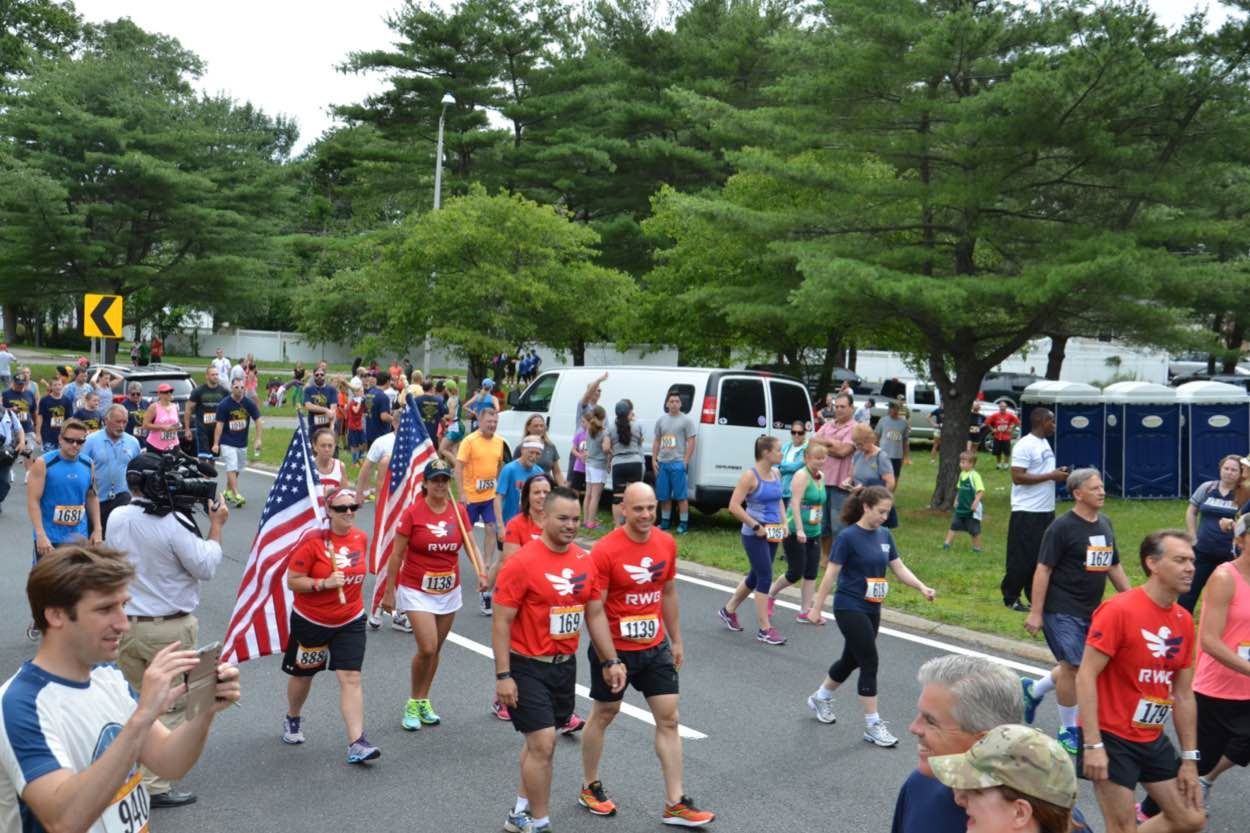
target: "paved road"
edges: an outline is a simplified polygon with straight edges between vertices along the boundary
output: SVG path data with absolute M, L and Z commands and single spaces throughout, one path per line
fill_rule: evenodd
M 491 660 L 482 654 L 489 640 L 489 621 L 467 607 L 456 620 L 454 642 L 446 647 L 432 697 L 444 725 L 409 734 L 399 727 L 406 690 L 412 637 L 386 629 L 370 635 L 365 679 L 368 733 L 384 756 L 368 769 L 344 764 L 346 740 L 337 708 L 337 687 L 329 675 L 318 677 L 305 712 L 306 745 L 291 748 L 280 743 L 285 681 L 275 657 L 243 664 L 243 706 L 219 716 L 203 758 L 182 784 L 200 794 L 200 802 L 184 809 L 157 811 L 152 828 L 159 833 L 218 831 L 322 831 L 341 827 L 421 833 L 498 830 L 515 793 L 518 735 L 487 712 L 493 689 Z M 688 665 L 682 675 L 682 724 L 703 737 L 685 741 L 687 792 L 721 816 L 714 829 L 725 831 L 821 830 L 850 832 L 887 830 L 897 789 L 914 765 L 914 742 L 906 732 L 917 699 L 916 667 L 943 649 L 898 637 L 882 636 L 881 711 L 903 739 L 898 749 L 884 751 L 862 742 L 857 702 L 850 690 L 838 698 L 839 723 L 828 727 L 813 720 L 804 702 L 842 646 L 836 627 L 800 627 L 787 615 L 777 619 L 790 644 L 775 649 L 723 628 L 714 613 L 727 591 L 697 578 L 680 582 Z M 615 819 L 590 818 L 576 803 L 580 775 L 579 740 L 561 738 L 557 750 L 552 823 L 561 831 L 628 833 L 658 830 L 662 791 L 651 726 L 623 714 L 610 731 L 602 776 L 621 810 Z M 232 514 L 227 530 L 227 560 L 206 593 L 200 613 L 204 642 L 223 633 L 269 478 L 249 473 L 242 480 L 250 504 Z M 0 582 L 0 603 L 14 611 L 0 640 L 0 668 L 6 675 L 35 650 L 22 636 L 25 602 L 22 594 L 29 530 L 19 481 L 0 516 L 0 534 L 10 539 L 12 569 Z M 1250 780 L 1242 770 L 1227 774 L 1212 795 L 1212 833 L 1246 829 L 1234 816 Z M 1084 784 L 1080 805 L 1097 820 L 1096 804 Z M 1041 727 L 1054 730 L 1054 708 L 1042 708 Z M 579 697 L 578 712 L 585 714 L 590 703 Z M 632 691 L 626 701 L 646 708 Z

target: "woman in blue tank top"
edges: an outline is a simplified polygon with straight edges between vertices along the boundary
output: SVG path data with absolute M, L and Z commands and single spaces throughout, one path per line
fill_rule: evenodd
M 771 436 L 761 436 L 756 440 L 754 449 L 755 465 L 740 477 L 731 496 L 729 511 L 742 522 L 741 533 L 743 547 L 748 557 L 750 571 L 718 614 L 727 627 L 735 631 L 742 631 L 736 612 L 741 603 L 753 592 L 758 624 L 756 639 L 770 645 L 783 645 L 786 639 L 771 625 L 768 592 L 772 582 L 772 562 L 778 545 L 789 532 L 783 521 L 782 484 L 776 468 L 781 461 L 782 451 L 779 439 Z

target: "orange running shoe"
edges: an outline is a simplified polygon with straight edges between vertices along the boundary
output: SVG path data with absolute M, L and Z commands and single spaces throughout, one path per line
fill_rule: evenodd
M 698 809 L 689 796 L 683 795 L 679 802 L 666 806 L 661 820 L 662 824 L 694 828 L 701 827 L 712 823 L 715 819 L 714 813 Z
M 597 780 L 583 787 L 579 796 L 579 804 L 589 810 L 592 814 L 600 816 L 614 816 L 617 811 L 616 806 L 612 800 L 608 798 L 601 782 Z

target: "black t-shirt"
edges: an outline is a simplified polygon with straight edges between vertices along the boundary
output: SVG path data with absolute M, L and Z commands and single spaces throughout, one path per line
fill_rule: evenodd
M 140 440 L 147 436 L 142 427 L 146 412 L 150 404 L 148 400 L 142 398 L 137 402 L 127 398 L 120 401 L 127 411 L 128 417 L 126 432 Z
M 1070 511 L 1051 523 L 1043 536 L 1037 563 L 1051 567 L 1052 571 L 1044 607 L 1044 613 L 1062 613 L 1088 620 L 1102 601 L 1110 568 L 1120 562 L 1112 525 L 1101 513 L 1093 524 Z
M 49 394 L 41 398 L 38 407 L 38 412 L 41 419 L 41 435 L 40 439 L 42 443 L 55 445 L 58 441 L 61 426 L 65 420 L 71 416 L 73 411 L 72 404 L 66 396 L 54 397 Z
M 229 396 L 229 390 L 222 385 L 212 386 L 201 384 L 190 394 L 190 401 L 193 406 L 193 429 L 207 431 L 210 437 L 215 428 L 217 408 L 221 401 Z

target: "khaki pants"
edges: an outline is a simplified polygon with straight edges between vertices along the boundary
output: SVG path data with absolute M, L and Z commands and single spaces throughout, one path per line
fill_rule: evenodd
M 179 641 L 183 649 L 193 650 L 198 647 L 198 619 L 193 615 L 156 622 L 131 621 L 129 632 L 121 638 L 118 664 L 127 682 L 138 692 L 141 688 L 144 674 L 154 655 L 172 642 Z M 160 720 L 171 731 L 184 722 L 185 698 L 178 699 Z M 144 767 L 142 771 L 144 784 L 150 795 L 169 793 L 171 786 L 169 781 L 159 778 Z

